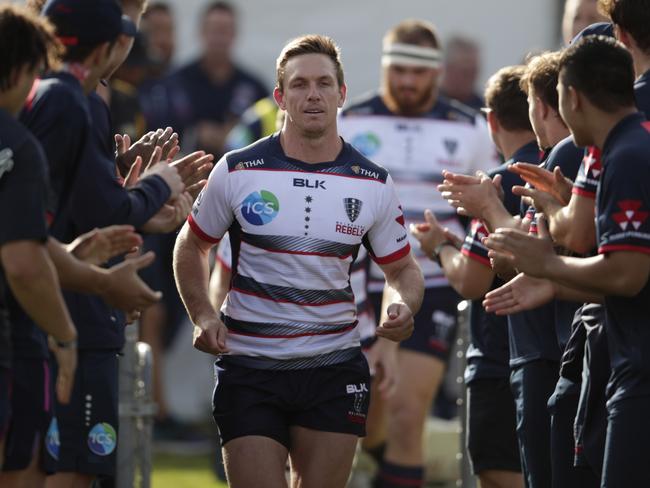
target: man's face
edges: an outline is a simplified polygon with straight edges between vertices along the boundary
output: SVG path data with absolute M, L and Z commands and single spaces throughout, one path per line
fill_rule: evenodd
M 437 91 L 440 73 L 439 69 L 416 66 L 408 66 L 395 64 L 384 68 L 384 84 L 387 94 L 399 109 L 400 113 L 407 115 L 415 115 L 421 113 L 434 98 Z
M 559 101 L 559 111 L 562 118 L 572 134 L 575 144 L 579 147 L 593 145 L 593 137 L 585 128 L 585 121 L 581 111 L 577 110 L 576 99 L 577 95 L 575 91 L 564 85 L 560 79 L 557 86 Z
M 528 101 L 529 119 L 537 140 L 538 145 L 540 148 L 544 148 L 548 147 L 548 142 L 546 139 L 543 120 L 543 109 L 544 111 L 543 102 L 535 94 L 533 87 L 529 85 L 528 90 Z
M 282 91 L 276 88 L 274 95 L 281 109 L 286 111 L 287 123 L 295 125 L 304 136 L 311 138 L 317 138 L 323 136 L 327 130 L 336 127 L 337 110 L 344 104 L 346 90 L 345 85 L 339 86 L 336 75 L 336 68 L 333 61 L 327 56 L 323 54 L 304 54 L 292 58 L 286 63 Z
M 223 10 L 213 10 L 203 19 L 202 37 L 204 53 L 210 57 L 227 58 L 229 59 L 235 37 L 235 20 L 232 14 Z
M 151 52 L 151 56 L 158 62 L 165 64 L 169 64 L 173 56 L 175 46 L 174 27 L 173 18 L 168 12 L 160 11 L 153 11 L 147 14 L 146 20 L 143 24 L 143 30 L 146 34 L 148 44 L 148 48 Z

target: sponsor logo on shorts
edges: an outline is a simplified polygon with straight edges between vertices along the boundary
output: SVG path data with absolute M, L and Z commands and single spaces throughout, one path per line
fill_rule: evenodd
M 361 383 L 359 384 L 350 384 L 346 385 L 346 392 L 349 394 L 364 393 L 368 393 L 368 389 L 366 383 Z
M 51 421 L 46 435 L 45 442 L 46 449 L 50 456 L 54 459 L 58 461 L 59 458 L 60 442 L 58 424 L 56 417 L 53 417 Z
M 357 384 L 350 384 L 346 385 L 346 393 L 350 395 L 354 395 L 352 410 L 347 411 L 347 417 L 350 422 L 361 424 L 365 424 L 367 412 L 364 406 L 366 397 L 369 393 L 369 391 L 366 383 L 361 383 Z
M 371 132 L 364 133 L 358 134 L 353 137 L 351 144 L 366 157 L 370 157 L 376 154 L 379 150 L 381 146 L 381 142 L 378 136 Z
M 273 220 L 277 215 L 279 211 L 279 202 L 276 196 L 272 193 L 265 190 L 249 194 L 241 204 L 241 211 L 242 215 L 250 224 L 258 226 L 267 224 Z
M 106 456 L 111 454 L 115 449 L 117 441 L 116 431 L 110 424 L 105 422 L 96 424 L 90 431 L 88 435 L 88 448 L 95 454 L 101 456 Z

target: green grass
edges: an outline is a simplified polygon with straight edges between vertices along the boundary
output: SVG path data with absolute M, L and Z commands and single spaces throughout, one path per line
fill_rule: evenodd
M 206 455 L 200 456 L 193 456 L 166 454 L 156 454 L 153 461 L 152 488 L 201 488 L 205 487 L 214 488 L 227 488 L 226 484 L 218 480 L 211 469 L 211 462 L 210 457 Z

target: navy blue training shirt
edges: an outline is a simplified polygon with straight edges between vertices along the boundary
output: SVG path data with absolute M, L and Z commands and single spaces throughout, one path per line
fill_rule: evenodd
M 558 305 L 557 301 L 553 301 L 533 310 L 513 314 L 508 316 L 510 346 L 510 366 L 514 368 L 536 359 L 559 360 L 563 349 L 569 339 L 573 315 L 579 304 L 575 303 L 562 303 Z M 557 143 L 549 153 L 544 162 L 544 167 L 551 172 L 558 165 L 561 169 L 564 175 L 571 179 L 575 178 L 583 158 L 583 149 L 575 146 L 570 136 Z M 521 216 L 532 216 L 531 232 L 535 232 L 534 216 L 535 212 L 534 207 L 525 208 L 522 201 Z
M 650 159 L 650 124 L 640 112 L 626 117 L 611 130 L 604 144 L 602 158 L 603 171 L 598 189 L 596 213 L 598 254 L 626 251 L 650 254 Z M 606 323 L 612 369 L 608 392 L 609 403 L 630 397 L 650 395 L 650 295 L 650 280 L 635 297 L 605 296 Z
M 482 305 L 482 299 L 472 301 L 470 317 L 470 343 L 467 353 L 468 363 L 465 372 L 465 381 L 468 385 L 473 380 L 485 378 L 507 378 L 509 374 L 509 354 L 507 318 L 490 313 L 486 313 Z M 536 142 L 532 141 L 516 151 L 511 158 L 502 165 L 488 172 L 489 176 L 493 177 L 498 174 L 502 176 L 502 186 L 504 193 L 504 207 L 513 215 L 519 214 L 520 198 L 511 192 L 512 186 L 525 184 L 520 177 L 507 169 L 508 165 L 518 162 L 539 163 L 539 150 Z M 479 219 L 473 219 L 470 230 L 460 251 L 465 255 L 489 267 L 491 266 L 487 248 L 482 244 L 481 239 L 488 235 L 488 231 Z M 503 285 L 504 281 L 496 276 L 489 290 L 493 290 Z
M 42 149 L 35 138 L 9 113 L 0 108 L 0 246 L 19 241 L 36 241 L 45 244 L 47 237 L 46 210 L 48 190 L 46 161 Z M 20 323 L 27 317 L 9 291 L 2 267 L 0 265 L 0 313 L 9 315 L 10 322 L 0 319 L 0 366 L 9 367 L 11 348 L 9 340 L 10 330 L 9 324 L 18 319 Z M 34 326 L 13 338 L 14 345 L 22 349 L 33 350 L 35 355 L 47 355 L 45 335 L 42 331 Z

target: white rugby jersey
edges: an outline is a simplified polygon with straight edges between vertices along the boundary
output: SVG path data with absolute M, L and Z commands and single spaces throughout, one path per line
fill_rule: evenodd
M 338 122 L 340 134 L 364 155 L 386 168 L 394 180 L 400 202 L 407 222 L 423 222 L 425 209 L 430 208 L 444 227 L 448 227 L 459 236 L 465 235 L 465 231 L 453 208 L 441 196 L 436 187 L 443 181 L 442 171 L 446 169 L 456 173 L 472 174 L 477 170 L 487 170 L 499 165 L 497 153 L 488 133 L 486 122 L 479 114 L 459 103 L 440 97 L 431 111 L 418 117 L 404 117 L 393 114 L 385 105 L 378 94 L 369 96 L 343 110 Z M 449 286 L 444 274 L 438 265 L 421 253 L 415 239 L 409 236 L 415 249 L 414 253 L 423 271 L 426 287 Z M 371 266 L 369 291 L 380 291 L 383 287 L 383 276 L 376 267 Z
M 392 180 L 385 169 L 371 162 L 345 142 L 336 161 L 310 164 L 287 157 L 280 146 L 279 135 L 275 134 L 243 149 L 226 154 L 213 169 L 206 187 L 197 200 L 187 222 L 200 239 L 215 243 L 228 231 L 230 236 L 233 263 L 231 288 L 222 308 L 223 320 L 229 331 L 227 343 L 232 357 L 251 367 L 266 368 L 303 368 L 345 361 L 358 352 L 359 340 L 354 297 L 350 282 L 350 269 L 361 245 L 365 246 L 373 260 L 380 264 L 393 262 L 407 255 L 410 249 L 401 209 Z
M 377 323 L 373 308 L 368 298 L 367 289 L 367 283 L 368 265 L 367 261 L 369 257 L 365 247 L 361 246 L 358 251 L 357 257 L 350 270 L 350 283 L 355 300 L 360 341 L 365 341 L 374 337 Z M 217 250 L 217 259 L 228 271 L 232 271 L 232 254 L 229 236 L 227 232 L 220 241 Z

